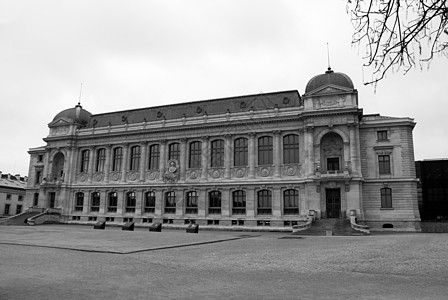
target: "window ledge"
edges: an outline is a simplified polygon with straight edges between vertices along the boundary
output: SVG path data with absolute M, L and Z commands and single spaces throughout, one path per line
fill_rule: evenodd
M 382 208 L 379 210 L 394 210 L 394 208 Z

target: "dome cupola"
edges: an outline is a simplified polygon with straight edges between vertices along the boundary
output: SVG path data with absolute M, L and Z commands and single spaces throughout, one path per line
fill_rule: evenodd
M 92 114 L 86 110 L 82 108 L 82 107 L 79 102 L 74 108 L 65 109 L 59 113 L 53 118 L 53 122 L 59 119 L 64 119 L 73 121 L 82 125 L 86 125 L 89 121 Z
M 310 79 L 306 86 L 305 93 L 306 94 L 322 89 L 327 86 L 338 87 L 348 91 L 353 91 L 354 87 L 353 83 L 349 76 L 343 73 L 335 72 L 329 67 L 327 71 L 323 74 L 317 75 Z

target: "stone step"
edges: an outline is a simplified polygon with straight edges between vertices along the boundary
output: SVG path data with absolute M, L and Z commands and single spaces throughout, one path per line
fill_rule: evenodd
M 297 235 L 310 235 L 323 236 L 328 235 L 339 236 L 343 236 L 360 235 L 359 233 L 351 228 L 349 219 L 338 219 L 322 219 L 314 221 L 310 229 L 309 229 L 295 233 Z

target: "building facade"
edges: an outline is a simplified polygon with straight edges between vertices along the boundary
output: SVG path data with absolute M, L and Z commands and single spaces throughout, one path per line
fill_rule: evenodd
M 79 105 L 60 112 L 49 125 L 50 133 L 44 140 L 47 145 L 31 149 L 27 200 L 31 206 L 60 208 L 63 220 L 73 222 L 105 221 L 119 223 L 129 221 L 140 223 L 160 222 L 179 225 L 190 223 L 213 226 L 291 226 L 305 219 L 310 213 L 319 218 L 343 218 L 354 214 L 374 230 L 389 228 L 404 230 L 419 230 L 420 219 L 418 210 L 412 132 L 415 122 L 410 118 L 398 118 L 364 114 L 358 106 L 358 94 L 349 76 L 329 70 L 309 80 L 303 96 L 296 90 L 193 102 L 100 114 L 91 114 Z
M 25 192 L 26 182 L 27 178 L 19 175 L 3 174 L 0 171 L 0 217 L 8 217 L 14 215 L 19 214 L 26 208 L 25 203 Z

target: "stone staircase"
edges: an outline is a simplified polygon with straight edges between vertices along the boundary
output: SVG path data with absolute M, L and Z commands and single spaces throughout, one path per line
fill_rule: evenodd
M 18 215 L 13 216 L 6 219 L 4 219 L 0 221 L 0 225 L 16 225 L 14 226 L 21 225 L 27 225 L 25 222 L 27 219 L 37 215 L 41 213 L 42 212 L 25 212 Z
M 343 218 L 330 218 L 324 219 L 315 220 L 312 225 L 309 229 L 293 233 L 295 235 L 302 235 L 323 236 L 360 236 L 365 235 L 359 232 L 352 229 L 350 225 L 350 220 Z

